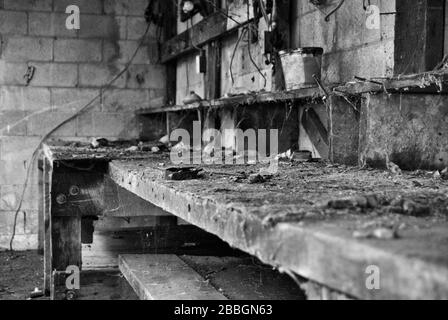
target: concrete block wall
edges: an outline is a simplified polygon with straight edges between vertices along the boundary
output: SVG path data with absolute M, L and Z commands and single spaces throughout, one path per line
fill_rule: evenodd
M 394 52 L 395 14 L 381 15 L 380 29 L 367 29 L 366 24 L 367 13 L 363 10 L 363 1 L 346 1 L 338 11 L 331 17 L 329 22 L 325 22 L 325 13 L 336 7 L 340 0 L 326 0 L 326 5 L 319 6 L 319 9 L 308 1 L 298 1 L 292 1 L 293 7 L 292 12 L 293 16 L 292 23 L 292 47 L 320 47 L 324 48 L 323 69 L 323 80 L 328 83 L 339 83 L 351 81 L 355 75 L 367 78 L 392 76 L 394 72 Z M 395 0 L 377 0 L 371 1 L 371 5 L 377 5 L 382 13 L 390 13 L 395 12 Z
M 25 179 L 28 162 L 42 135 L 70 116 L 99 93 L 101 87 L 118 74 L 129 60 L 146 28 L 144 13 L 147 4 L 145 0 L 4 0 L 0 4 L 0 245 L 0 249 L 8 247 L 14 215 Z M 139 124 L 133 114 L 134 110 L 141 107 L 160 106 L 164 101 L 164 67 L 157 64 L 156 27 L 151 27 L 149 34 L 130 68 L 87 112 L 57 131 L 53 137 L 68 140 L 87 140 L 93 137 L 104 137 L 110 139 L 125 139 L 137 137 L 139 130 Z M 38 203 L 37 170 L 33 170 L 23 206 L 23 213 L 19 214 L 15 249 L 33 249 L 37 247 Z M 66 30 L 65 23 L 68 16 L 65 12 L 67 5 L 78 5 L 81 13 L 81 30 Z M 35 74 L 28 86 L 24 78 L 28 65 L 36 68 Z
M 448 165 L 448 145 L 447 141 L 448 125 L 448 96 L 432 94 L 380 94 L 376 95 L 369 95 L 363 102 L 361 110 L 360 151 L 360 163 L 385 168 L 387 158 L 404 170 L 428 169 L 433 170 L 444 170 Z

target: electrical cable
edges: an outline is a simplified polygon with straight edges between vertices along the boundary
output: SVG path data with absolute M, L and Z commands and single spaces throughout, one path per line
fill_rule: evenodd
M 263 77 L 264 81 L 264 88 L 266 87 L 267 83 L 267 79 L 265 75 L 264 75 L 259 67 L 256 63 L 254 59 L 251 51 L 251 47 L 252 35 L 250 31 L 248 33 L 248 51 L 250 59 L 252 63 L 255 67 L 260 75 Z
M 260 8 L 261 11 L 264 18 L 266 22 L 268 31 L 271 31 L 271 28 L 272 16 L 271 14 L 271 19 L 269 19 L 263 0 L 258 0 Z
M 337 11 L 342 7 L 343 3 L 344 5 L 345 0 L 340 0 L 339 4 L 331 11 L 326 15 L 325 20 L 327 22 L 331 21 L 330 20 L 330 17 Z
M 232 68 L 234 60 L 236 53 L 236 51 L 244 35 L 247 30 L 246 28 L 243 28 L 234 48 L 231 59 L 229 69 L 230 69 L 230 73 L 232 84 L 233 86 L 234 82 L 234 79 L 233 72 Z
M 363 7 L 364 11 L 367 11 L 367 8 L 371 5 L 371 1 L 369 0 L 367 0 L 368 4 L 367 6 L 366 4 L 366 0 L 363 0 Z
M 223 15 L 234 22 L 239 26 L 241 27 L 244 25 L 242 24 L 232 17 L 226 12 L 217 6 L 214 2 L 210 0 L 205 0 L 214 7 L 217 12 Z M 226 3 L 227 5 L 227 2 Z
M 267 80 L 265 75 L 264 75 L 259 67 L 255 61 L 253 57 L 251 49 L 252 37 L 252 30 L 248 30 L 248 51 L 250 59 L 252 63 L 255 67 L 260 75 L 263 77 L 264 81 L 264 87 L 262 88 L 265 88 L 267 84 Z M 247 1 L 247 18 L 249 21 L 250 17 L 250 8 L 249 1 Z M 251 27 L 255 27 L 253 28 L 258 31 L 258 29 L 254 26 L 251 24 L 249 24 L 249 28 Z
M 21 211 L 25 195 L 26 190 L 28 185 L 32 166 L 38 155 L 42 144 L 56 131 L 68 123 L 75 119 L 93 105 L 93 104 L 97 99 L 102 97 L 104 91 L 107 89 L 124 74 L 128 70 L 144 43 L 146 37 L 150 29 L 151 23 L 149 21 L 147 27 L 135 51 L 126 65 L 114 78 L 101 88 L 100 93 L 97 95 L 89 102 L 77 111 L 76 113 L 60 123 L 55 127 L 45 134 L 40 140 L 37 147 L 34 151 L 30 159 L 28 166 L 25 180 L 24 185 L 19 203 L 14 216 L 13 232 L 10 241 L 10 251 L 13 251 L 13 244 L 16 233 L 17 221 L 18 216 Z

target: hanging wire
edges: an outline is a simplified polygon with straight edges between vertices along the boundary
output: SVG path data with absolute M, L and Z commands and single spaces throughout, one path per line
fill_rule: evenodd
M 262 72 L 258 65 L 255 61 L 253 57 L 251 49 L 252 39 L 252 31 L 254 30 L 250 30 L 251 28 L 257 29 L 254 24 L 249 24 L 248 29 L 248 51 L 250 59 L 252 63 L 255 67 L 260 75 L 262 76 L 264 80 L 264 84 L 263 88 L 265 88 L 267 84 L 267 79 L 265 75 Z M 250 8 L 249 1 L 247 1 L 247 18 L 248 22 L 250 18 Z

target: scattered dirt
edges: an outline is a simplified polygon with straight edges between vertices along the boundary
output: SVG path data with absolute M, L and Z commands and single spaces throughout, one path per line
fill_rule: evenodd
M 219 290 L 228 298 L 232 300 L 305 300 L 305 294 L 289 276 L 280 273 L 269 266 L 263 264 L 256 259 L 251 257 L 244 258 L 234 257 L 212 257 L 190 256 L 181 256 L 179 257 L 203 277 L 209 281 L 212 286 Z
M 43 286 L 43 256 L 34 251 L 27 251 L 25 252 L 0 252 L 0 300 L 25 300 L 29 298 L 30 294 L 36 287 L 42 290 Z M 138 300 L 137 296 L 119 271 L 93 272 L 83 272 L 81 275 L 81 288 L 79 300 Z M 48 300 L 48 297 L 43 297 L 36 300 Z
M 43 285 L 43 256 L 38 254 L 36 251 L 28 251 L 24 252 L 0 252 L 0 300 L 24 300 L 28 298 L 30 293 L 36 288 L 42 289 Z
M 81 276 L 81 288 L 78 300 L 138 300 L 138 297 L 132 288 L 121 273 L 118 271 L 93 271 L 83 272 Z

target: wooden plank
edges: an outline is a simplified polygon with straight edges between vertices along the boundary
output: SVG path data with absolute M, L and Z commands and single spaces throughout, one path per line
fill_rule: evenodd
M 45 199 L 45 182 L 46 184 L 44 165 L 44 161 L 43 157 L 38 159 L 38 192 L 39 196 L 38 217 L 38 253 L 44 253 L 45 223 L 44 205 Z
M 89 170 L 76 169 L 77 167 L 82 168 L 82 161 L 72 161 L 67 168 L 66 164 L 56 161 L 57 168 L 51 173 L 54 175 L 52 189 L 54 195 L 52 199 L 52 217 L 94 217 L 98 216 L 111 217 L 130 217 L 145 216 L 168 217 L 172 215 L 153 205 L 117 185 L 104 176 L 104 170 L 102 165 L 93 165 L 89 166 Z
M 54 172 L 52 191 L 52 217 L 63 216 L 71 217 L 92 216 L 100 215 L 102 212 L 101 210 L 107 206 L 104 196 L 105 192 L 105 186 L 103 182 L 103 173 L 96 171 L 93 167 L 91 171 L 84 171 L 66 168 L 63 165 Z
M 187 265 L 177 255 L 119 255 L 119 268 L 141 300 L 225 300 L 227 299 L 197 273 Z
M 289 0 L 276 0 L 275 3 L 276 7 L 274 10 L 274 20 L 276 27 L 272 32 L 273 32 L 272 38 L 275 43 L 272 43 L 274 53 L 271 53 L 275 56 L 271 57 L 276 61 L 280 61 L 280 56 L 279 58 L 278 52 L 282 50 L 286 50 L 291 48 L 291 4 Z M 275 63 L 275 71 L 272 78 L 272 87 L 276 90 L 284 90 L 285 88 L 284 71 L 282 67 L 281 63 Z
M 350 82 L 342 86 L 334 88 L 334 92 L 337 94 L 338 92 L 350 95 L 356 95 L 373 92 L 383 92 L 385 91 L 393 93 L 397 92 L 406 93 L 440 93 L 447 94 L 446 88 L 448 80 L 448 72 L 444 70 L 437 71 L 403 76 L 396 78 L 377 80 L 380 84 L 367 81 Z
M 165 13 L 164 22 L 164 39 L 168 40 L 175 36 L 177 32 L 177 23 L 173 23 L 173 21 L 177 21 L 177 7 L 175 2 L 171 1 L 164 1 L 164 15 Z M 176 100 L 176 92 L 177 64 L 174 60 L 166 63 L 166 104 L 171 105 L 175 104 Z M 162 55 L 162 48 L 160 53 Z
M 166 112 L 175 112 L 196 110 L 202 108 L 220 108 L 231 107 L 241 105 L 249 105 L 256 104 L 280 102 L 301 100 L 310 99 L 319 99 L 322 97 L 319 88 L 315 87 L 310 87 L 291 91 L 273 92 L 263 92 L 256 94 L 239 95 L 237 96 L 212 100 L 206 100 L 199 103 L 184 105 L 169 106 L 158 108 L 141 109 L 136 111 L 137 114 L 142 115 L 148 115 Z
M 53 300 L 66 300 L 66 280 L 67 276 L 65 271 L 55 271 L 52 273 L 51 284 L 51 288 L 50 299 Z
M 221 36 L 227 32 L 227 18 L 219 13 L 214 13 L 189 29 L 165 42 L 162 46 L 162 57 L 161 59 L 162 63 L 166 63 L 180 56 L 193 50 L 196 50 L 195 47 L 202 46 L 206 43 L 211 41 Z
M 293 166 L 280 164 L 279 173 L 266 184 L 234 183 L 227 177 L 242 170 L 255 173 L 262 166 L 227 166 L 221 169 L 226 175 L 211 175 L 200 180 L 180 181 L 176 182 L 163 180 L 157 164 L 163 160 L 158 158 L 151 161 L 115 161 L 110 164 L 109 174 L 115 182 L 158 206 L 203 229 L 218 236 L 232 246 L 256 256 L 261 260 L 284 271 L 291 272 L 354 297 L 369 299 L 447 299 L 448 294 L 448 224 L 443 212 L 438 219 L 437 208 L 446 208 L 448 187 L 447 183 L 442 181 L 435 184 L 431 177 L 418 180 L 424 187 L 409 187 L 416 178 L 409 174 L 387 179 L 383 171 L 370 171 L 353 168 L 307 164 Z M 427 194 L 432 218 L 416 218 L 406 213 L 394 214 L 391 205 L 396 198 L 415 200 L 417 195 Z M 355 238 L 354 232 L 364 226 L 380 226 L 388 220 L 399 226 L 409 226 L 399 230 L 400 238 L 389 240 Z M 389 199 L 384 203 L 360 213 L 358 208 L 331 209 L 330 202 L 341 198 L 341 194 L 353 200 L 370 193 L 381 199 Z M 371 290 L 366 286 L 367 268 L 373 265 L 381 269 L 381 290 Z M 203 166 L 204 170 L 219 170 L 220 166 Z M 444 199 L 440 207 L 433 202 Z
M 205 99 L 209 100 L 214 99 L 220 98 L 220 83 L 221 77 L 221 47 L 219 41 L 213 41 L 207 45 L 206 49 L 207 55 L 207 68 L 205 76 Z
M 91 148 L 89 144 L 84 144 L 76 147 L 63 143 L 62 145 L 56 141 L 52 141 L 47 144 L 44 144 L 42 148 L 46 159 L 51 163 L 61 162 L 58 164 L 68 163 L 70 166 L 70 161 L 75 161 L 80 165 L 88 166 L 93 163 L 97 166 L 100 166 L 114 159 L 143 159 L 147 157 L 150 152 L 142 151 L 129 151 L 128 148 L 136 145 L 136 143 L 117 144 L 97 149 Z
M 77 266 L 81 269 L 81 217 L 52 217 L 52 269 L 58 271 L 65 271 L 68 266 Z
M 314 146 L 317 150 L 323 159 L 329 159 L 329 139 L 327 129 L 325 128 L 316 112 L 311 108 L 304 110 L 301 122 L 305 130 Z

